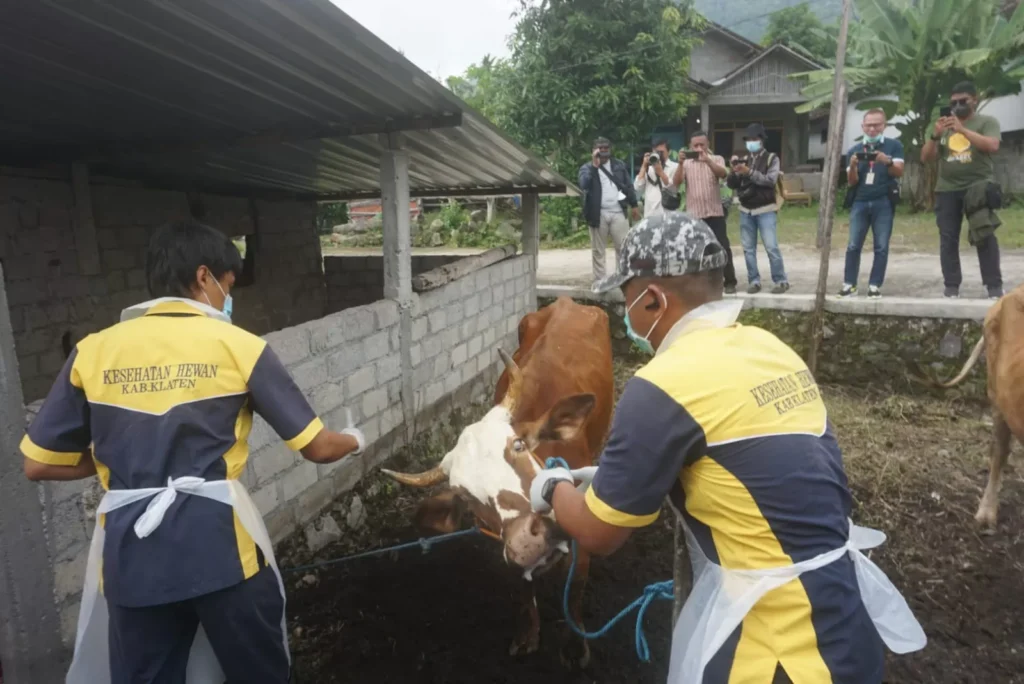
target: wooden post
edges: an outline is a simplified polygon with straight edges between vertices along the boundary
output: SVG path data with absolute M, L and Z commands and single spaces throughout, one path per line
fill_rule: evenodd
M 673 630 L 692 587 L 692 570 L 685 535 L 681 518 L 677 513 L 674 534 L 673 578 L 675 595 L 672 623 Z
M 829 120 L 829 139 L 826 151 L 824 175 L 820 197 L 818 239 L 820 258 L 815 304 L 811 321 L 807 363 L 812 376 L 816 373 L 820 346 L 824 327 L 824 308 L 827 284 L 836 198 L 838 187 L 839 163 L 843 153 L 842 147 L 847 99 L 847 89 L 843 74 L 852 0 L 844 0 L 842 19 L 838 39 L 832 101 Z

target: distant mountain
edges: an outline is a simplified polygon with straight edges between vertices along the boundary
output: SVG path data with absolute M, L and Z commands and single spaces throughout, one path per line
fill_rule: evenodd
M 770 16 L 773 12 L 800 4 L 801 0 L 695 0 L 694 5 L 697 10 L 708 19 L 722 25 L 754 42 L 760 42 L 767 28 Z M 814 13 L 826 24 L 832 23 L 838 19 L 842 10 L 842 0 L 810 0 L 809 5 Z

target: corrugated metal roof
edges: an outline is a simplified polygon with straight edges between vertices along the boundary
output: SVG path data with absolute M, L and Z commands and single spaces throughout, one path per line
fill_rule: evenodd
M 379 195 L 380 133 L 402 131 L 411 157 L 410 186 L 413 195 L 495 193 L 531 189 L 547 192 L 573 191 L 571 184 L 514 142 L 442 86 L 326 0 L 32 0 L 6 12 L 0 27 L 0 80 L 6 88 L 0 114 L 0 164 L 37 165 L 87 159 L 96 174 L 143 179 L 155 185 L 245 194 L 259 192 L 323 198 Z

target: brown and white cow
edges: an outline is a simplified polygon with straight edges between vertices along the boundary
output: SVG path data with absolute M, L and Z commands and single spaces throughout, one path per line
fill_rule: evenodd
M 990 456 L 990 469 L 989 478 L 975 518 L 979 523 L 991 528 L 996 527 L 1001 474 L 1010 453 L 1012 436 L 1024 442 L 1024 284 L 997 301 L 986 314 L 983 326 L 983 334 L 965 365 L 956 377 L 945 383 L 934 380 L 917 369 L 915 374 L 931 386 L 944 389 L 954 387 L 965 379 L 984 351 L 986 356 L 987 374 L 987 392 L 992 407 L 994 428 Z
M 560 298 L 550 305 L 523 318 L 519 326 L 519 348 L 512 357 L 498 350 L 507 367 L 496 386 L 495 406 L 479 421 L 463 429 L 457 443 L 435 469 L 415 475 L 383 471 L 401 483 L 422 488 L 448 481 L 449 491 L 424 501 L 417 512 L 418 526 L 440 533 L 455 531 L 468 508 L 485 527 L 501 536 L 506 561 L 524 572 L 523 594 L 524 625 L 509 649 L 513 655 L 532 653 L 539 648 L 540 621 L 532 578 L 548 570 L 568 552 L 567 540 L 557 527 L 553 515 L 533 514 L 529 501 L 530 484 L 549 456 L 560 456 L 574 469 L 592 465 L 604 444 L 611 418 L 614 386 L 608 316 L 601 308 L 580 305 L 568 298 Z M 579 552 L 570 608 L 576 623 L 581 624 L 582 596 L 589 568 L 589 555 Z M 568 667 L 584 667 L 590 658 L 587 644 L 567 631 L 561 657 Z

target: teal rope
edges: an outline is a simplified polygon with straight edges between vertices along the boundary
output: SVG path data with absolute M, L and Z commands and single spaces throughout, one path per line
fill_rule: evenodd
M 409 542 L 389 547 L 368 551 L 333 559 L 300 566 L 282 569 L 282 574 L 306 571 L 376 556 L 379 556 L 412 548 L 420 548 L 423 554 L 429 553 L 435 545 L 462 537 L 481 533 L 477 527 L 427 538 L 421 538 L 417 541 Z
M 574 577 L 577 563 L 577 544 L 574 540 L 571 547 L 572 559 L 563 594 L 563 611 L 566 622 L 572 631 L 582 638 L 589 640 L 600 638 L 606 635 L 632 611 L 637 610 L 634 637 L 636 652 L 642 662 L 650 662 L 650 648 L 643 627 L 643 622 L 647 610 L 655 600 L 674 600 L 674 582 L 670 580 L 651 584 L 644 588 L 643 594 L 607 622 L 603 628 L 593 632 L 586 632 L 577 625 L 572 618 L 569 605 L 572 581 Z M 544 465 L 548 468 L 561 467 L 569 469 L 564 459 L 553 457 L 548 459 Z

